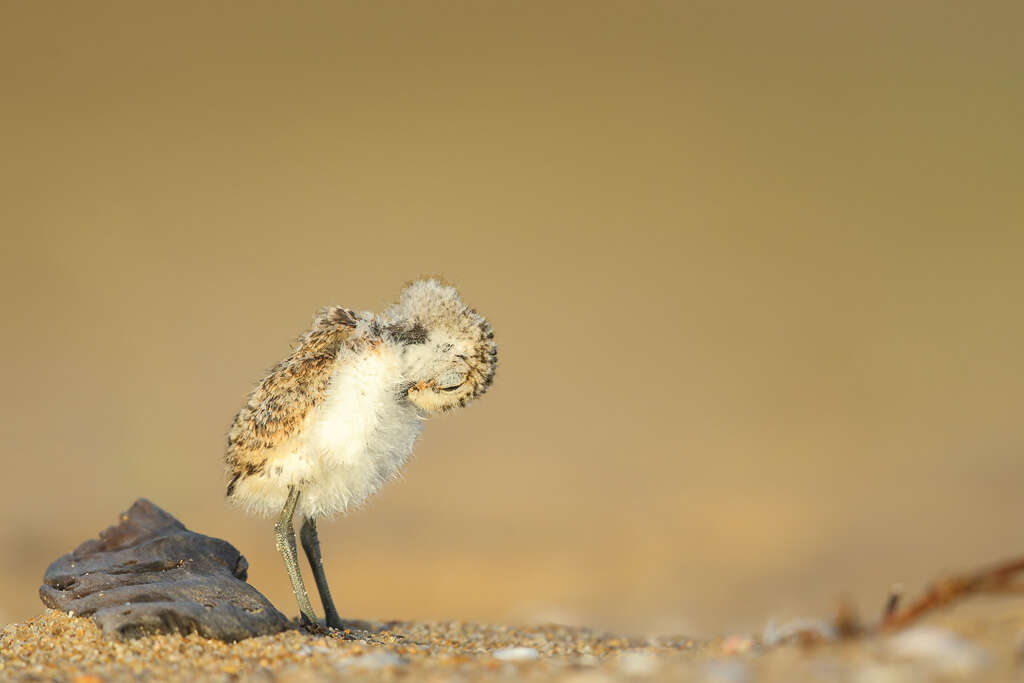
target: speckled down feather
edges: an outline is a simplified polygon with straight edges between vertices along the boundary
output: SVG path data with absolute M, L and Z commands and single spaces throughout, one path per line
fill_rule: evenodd
M 398 302 L 381 314 L 360 313 L 338 306 L 325 309 L 314 319 L 312 328 L 301 337 L 292 352 L 259 383 L 237 415 L 228 436 L 226 461 L 229 475 L 228 498 L 253 513 L 271 515 L 281 510 L 290 486 L 302 491 L 297 511 L 308 518 L 329 515 L 361 504 L 402 468 L 428 415 L 464 405 L 485 392 L 493 380 L 498 355 L 490 326 L 482 316 L 464 304 L 454 288 L 431 278 L 408 284 Z

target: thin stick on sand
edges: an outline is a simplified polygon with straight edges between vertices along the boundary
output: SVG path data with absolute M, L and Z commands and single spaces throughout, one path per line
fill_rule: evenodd
M 903 628 L 928 613 L 962 598 L 975 594 L 1013 592 L 1024 591 L 1024 577 L 1017 576 L 1024 573 L 1024 556 L 992 566 L 969 574 L 951 577 L 938 581 L 928 588 L 922 596 L 902 610 L 898 609 L 899 593 L 891 593 L 878 631 L 889 632 Z

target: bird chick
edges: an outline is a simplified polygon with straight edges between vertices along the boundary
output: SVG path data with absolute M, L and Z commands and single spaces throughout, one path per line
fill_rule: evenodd
M 276 515 L 275 536 L 305 624 L 316 622 L 298 567 L 293 520 L 296 511 L 303 520 L 300 537 L 320 593 L 328 626 L 342 627 L 324 575 L 315 520 L 358 506 L 396 475 L 409 457 L 427 416 L 460 407 L 484 393 L 493 381 L 498 353 L 488 321 L 463 303 L 456 289 L 434 279 L 423 279 L 405 286 L 399 301 L 378 315 L 337 306 L 323 309 L 286 358 L 272 368 L 251 393 L 229 430 L 227 444 L 228 500 L 255 514 Z

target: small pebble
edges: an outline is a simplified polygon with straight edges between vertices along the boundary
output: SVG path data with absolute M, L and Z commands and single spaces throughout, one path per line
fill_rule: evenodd
M 373 652 L 360 656 L 352 657 L 338 661 L 336 666 L 341 669 L 353 669 L 376 670 L 392 667 L 398 667 L 407 664 L 407 660 L 391 652 L 383 651 Z
M 658 670 L 658 662 L 657 658 L 653 653 L 641 651 L 628 651 L 619 655 L 616 659 L 616 663 L 619 671 L 628 676 L 646 676 L 653 675 Z
M 799 618 L 789 620 L 780 624 L 773 621 L 768 623 L 762 636 L 762 642 L 767 647 L 773 647 L 800 635 L 809 635 L 825 640 L 832 640 L 836 638 L 835 626 L 820 619 Z
M 508 661 L 512 662 L 521 661 L 531 661 L 539 659 L 540 655 L 538 651 L 531 647 L 510 647 L 496 650 L 492 653 L 493 657 L 503 661 Z
M 892 655 L 926 662 L 938 670 L 949 674 L 964 675 L 975 673 L 989 664 L 990 658 L 986 652 L 955 634 L 945 630 L 929 627 L 916 627 L 888 638 L 887 649 Z
M 748 636 L 738 635 L 732 635 L 727 637 L 722 641 L 721 648 L 722 653 L 728 655 L 743 653 L 750 651 L 755 644 L 752 638 Z

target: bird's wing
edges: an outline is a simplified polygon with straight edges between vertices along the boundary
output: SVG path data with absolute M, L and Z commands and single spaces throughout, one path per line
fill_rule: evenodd
M 275 448 L 297 433 L 305 426 L 313 409 L 325 396 L 339 350 L 352 333 L 357 323 L 356 313 L 340 306 L 323 309 L 314 319 L 312 328 L 301 337 L 290 355 L 275 366 L 251 393 L 246 403 L 236 416 L 228 434 L 226 459 L 231 479 L 227 490 L 230 497 L 239 478 L 260 473 L 266 464 L 267 450 Z

